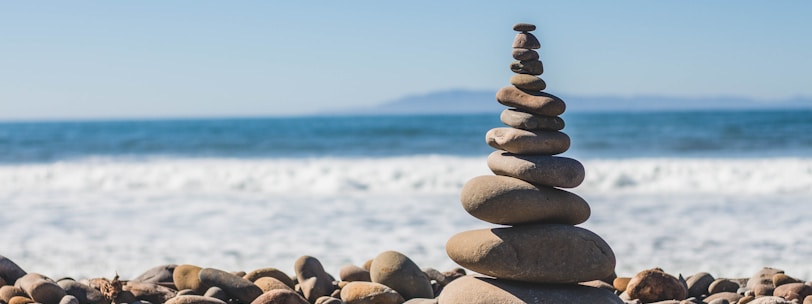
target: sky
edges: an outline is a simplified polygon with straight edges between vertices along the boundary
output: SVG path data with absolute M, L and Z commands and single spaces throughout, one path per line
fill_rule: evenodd
M 770 101 L 812 95 L 812 1 L 348 1 L 147 1 L 0 1 L 0 120 L 222 117 L 302 115 L 371 106 L 406 96 L 454 89 L 493 90 L 509 85 L 513 23 L 524 22 L 538 25 L 535 34 L 543 44 L 540 52 L 548 92 L 561 96 L 626 96 L 655 95 L 675 97 L 730 96 Z

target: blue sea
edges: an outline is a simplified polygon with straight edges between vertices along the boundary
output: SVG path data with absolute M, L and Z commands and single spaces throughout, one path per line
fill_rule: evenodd
M 492 150 L 483 139 L 489 129 L 502 126 L 498 113 L 467 115 L 329 116 L 262 118 L 93 121 L 0 122 L 0 241 L 3 254 L 27 269 L 52 276 L 97 277 L 119 273 L 126 279 L 159 264 L 184 263 L 241 271 L 270 266 L 292 271 L 293 260 L 302 255 L 314 255 L 333 273 L 346 263 L 361 264 L 384 250 L 399 250 L 422 266 L 446 270 L 456 266 L 445 254 L 444 243 L 454 233 L 493 226 L 470 217 L 459 204 L 458 193 L 468 179 L 489 173 L 485 159 Z M 562 116 L 573 147 L 562 155 L 580 160 L 586 168 L 587 180 L 573 191 L 591 204 L 592 216 L 583 226 L 604 237 L 616 253 L 618 275 L 631 275 L 640 270 L 655 267 L 688 275 L 702 270 L 726 277 L 748 276 L 763 266 L 784 268 L 788 274 L 812 279 L 812 220 L 812 110 L 769 110 L 761 111 L 629 112 L 566 113 Z

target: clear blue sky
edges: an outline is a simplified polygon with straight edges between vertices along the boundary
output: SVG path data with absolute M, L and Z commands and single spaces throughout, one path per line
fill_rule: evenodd
M 0 120 L 23 119 L 297 115 L 339 108 L 373 105 L 408 95 L 451 89 L 495 90 L 508 84 L 514 22 L 535 23 L 542 46 L 540 52 L 549 92 L 561 95 L 593 95 L 736 96 L 768 100 L 812 95 L 812 1 L 791 1 L 383 1 L 8 1 L 0 3 Z

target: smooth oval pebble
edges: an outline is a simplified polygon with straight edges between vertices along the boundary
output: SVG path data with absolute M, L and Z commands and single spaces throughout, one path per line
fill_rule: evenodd
M 772 277 L 773 285 L 777 287 L 788 283 L 803 283 L 803 281 L 789 276 L 785 274 L 781 273 L 777 274 L 776 274 Z
M 176 264 L 167 264 L 165 265 L 160 265 L 149 269 L 140 275 L 130 281 L 150 283 L 161 283 L 163 284 L 170 283 L 174 284 L 173 272 L 177 266 Z M 175 286 L 173 289 L 177 289 Z
M 500 120 L 506 125 L 514 128 L 526 130 L 551 130 L 555 131 L 562 130 L 565 126 L 564 120 L 557 116 L 541 116 L 517 109 L 510 108 L 504 110 L 500 115 Z
M 39 303 L 46 304 L 58 304 L 67 293 L 55 282 L 46 276 L 36 273 L 28 273 L 18 279 L 15 283 L 15 285 L 25 291 L 29 296 L 29 298 Z
M 527 91 L 519 89 L 514 86 L 508 86 L 502 88 L 497 92 L 496 97 L 497 101 L 505 106 L 517 108 L 535 114 L 545 116 L 558 116 L 564 112 L 566 108 L 564 101 L 553 95 L 542 92 Z
M 466 276 L 453 281 L 445 287 L 438 300 L 438 304 L 456 304 L 460 303 L 473 304 L 491 304 L 495 303 L 506 304 L 549 303 L 578 303 L 601 304 L 623 304 L 622 300 L 611 292 L 604 289 L 578 285 L 552 285 L 534 284 L 480 277 Z
M 404 302 L 404 298 L 397 292 L 393 289 L 383 284 L 371 282 L 355 281 L 357 282 L 350 282 L 340 290 L 341 300 L 348 304 L 399 304 Z
M 183 264 L 177 266 L 173 272 L 173 280 L 174 284 L 178 290 L 191 289 L 197 294 L 202 294 L 210 287 L 200 282 L 199 277 L 199 273 L 203 268 L 193 265 Z
M 286 289 L 293 290 L 293 289 L 277 279 L 272 277 L 262 277 L 253 282 L 264 292 L 276 289 Z
M 199 271 L 199 278 L 201 283 L 211 286 L 216 286 L 222 289 L 233 298 L 239 299 L 242 303 L 249 303 L 262 294 L 262 290 L 252 282 L 240 276 L 214 268 L 205 268 Z
M 75 297 L 71 295 L 66 295 L 60 300 L 59 304 L 80 304 L 79 300 Z
M 584 222 L 590 217 L 590 207 L 584 199 L 573 193 L 550 187 L 542 186 L 536 186 L 516 178 L 504 176 L 487 175 L 473 178 L 464 185 L 461 191 L 461 202 L 464 209 L 473 216 L 479 219 L 493 224 L 512 225 L 531 223 L 554 223 L 576 225 Z
M 588 230 L 570 225 L 552 224 L 533 224 L 510 227 L 472 230 L 459 233 L 451 237 L 446 244 L 446 250 L 449 257 L 459 265 L 476 272 L 502 279 L 539 283 L 575 283 L 603 279 L 613 274 L 615 265 L 615 256 L 611 249 L 602 238 Z
M 541 91 L 546 89 L 546 84 L 543 79 L 538 77 L 526 74 L 516 74 L 510 78 L 510 83 L 520 89 L 532 91 Z
M 3 302 L 7 303 L 11 300 L 10 299 L 16 296 L 20 296 L 27 297 L 27 295 L 24 290 L 21 289 L 21 288 L 9 285 L 4 285 L 6 286 L 0 286 L 0 302 Z
M 536 28 L 536 26 L 532 24 L 526 23 L 518 23 L 513 26 L 513 30 L 516 31 L 522 32 L 529 31 L 534 31 Z
M 520 179 L 535 184 L 554 187 L 571 188 L 577 187 L 583 182 L 585 175 L 585 170 L 582 164 L 574 159 L 563 157 L 540 155 L 518 155 L 503 151 L 495 151 L 489 155 L 487 160 L 488 166 L 493 173 L 497 175 L 508 176 Z
M 699 297 L 708 293 L 709 285 L 715 281 L 712 275 L 706 272 L 701 272 L 693 275 L 686 280 L 687 290 L 687 297 Z
M 510 64 L 510 70 L 515 73 L 520 74 L 531 76 L 535 76 L 543 74 L 544 70 L 542 61 L 537 60 L 521 60 L 519 61 L 515 61 Z
M 719 293 L 712 294 L 705 298 L 704 301 L 710 302 L 719 299 L 725 299 L 729 302 L 731 303 L 735 303 L 744 296 L 734 292 L 721 292 Z
M 541 46 L 540 41 L 533 34 L 526 32 L 521 32 L 516 34 L 512 47 L 516 48 L 539 49 Z
M 283 289 L 276 289 L 264 293 L 254 300 L 251 304 L 310 304 L 307 300 L 297 293 L 295 291 Z
M 638 273 L 632 277 L 627 286 L 626 292 L 631 299 L 638 299 L 646 303 L 669 300 L 682 300 L 686 298 L 688 293 L 686 286 L 677 278 L 657 268 L 645 270 Z
M 741 286 L 737 283 L 728 279 L 717 279 L 709 285 L 708 290 L 708 294 L 712 295 L 717 293 L 726 292 L 736 292 Z
M 12 297 L 8 302 L 8 304 L 23 304 L 36 303 L 34 300 L 24 296 L 14 296 L 16 297 Z
M 110 302 L 100 291 L 90 286 L 76 281 L 70 280 L 60 280 L 57 284 L 65 291 L 67 295 L 70 295 L 74 297 L 80 302 L 84 304 L 109 304 Z
M 570 148 L 570 137 L 564 133 L 557 131 L 540 130 L 530 131 L 513 128 L 501 127 L 489 130 L 486 134 L 486 143 L 493 148 L 517 154 L 540 155 L 553 155 L 565 152 Z
M 271 277 L 276 279 L 282 282 L 292 289 L 295 287 L 295 284 L 289 275 L 276 268 L 268 267 L 254 270 L 246 274 L 244 277 L 246 279 L 253 282 L 262 277 Z
M 750 304 L 794 304 L 794 302 L 786 300 L 780 297 L 774 296 L 764 296 L 760 297 L 756 297 L 753 301 L 747 302 Z
M 370 272 L 358 266 L 350 264 L 351 265 L 346 265 L 341 268 L 339 272 L 339 276 L 341 281 L 364 281 L 368 282 L 371 281 Z
M 20 278 L 27 274 L 26 272 L 15 263 L 9 259 L 4 256 L 0 255 L 0 275 L 7 284 L 13 285 Z
M 755 287 L 759 285 L 768 284 L 772 285 L 773 283 L 772 279 L 774 275 L 785 272 L 782 270 L 770 267 L 764 267 L 758 271 L 752 276 L 748 279 L 745 287 L 748 289 L 755 289 Z
M 229 297 L 225 291 L 218 287 L 214 286 L 209 288 L 208 288 L 206 292 L 202 296 L 208 297 L 215 298 L 225 302 L 229 302 Z
M 294 264 L 294 270 L 296 274 L 298 282 L 305 299 L 310 302 L 315 302 L 320 296 L 329 296 L 335 290 L 332 277 L 325 271 L 319 260 L 311 256 L 301 256 Z
M 774 296 L 778 296 L 788 300 L 796 300 L 802 301 L 808 296 L 812 295 L 812 286 L 810 286 L 800 282 L 795 283 L 787 283 L 776 287 L 773 293 Z
M 180 295 L 166 301 L 165 304 L 225 304 L 227 303 L 216 298 L 208 297 L 197 295 Z
M 337 298 L 329 296 L 322 296 L 316 300 L 314 304 L 343 304 L 343 301 L 339 298 Z
M 395 290 L 406 300 L 414 298 L 433 298 L 434 296 L 430 281 L 428 279 L 422 271 L 413 261 L 403 254 L 395 251 L 386 251 L 378 255 L 373 261 L 370 270 L 370 274 L 372 282 L 383 284 Z
M 518 48 L 514 48 L 512 52 L 512 56 L 515 60 L 524 61 L 538 60 L 539 58 L 539 54 L 537 51 L 530 49 Z

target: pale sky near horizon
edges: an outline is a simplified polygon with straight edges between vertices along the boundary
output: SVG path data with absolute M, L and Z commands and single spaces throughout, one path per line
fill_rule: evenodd
M 410 95 L 453 89 L 495 90 L 508 84 L 514 22 L 536 23 L 545 73 L 541 76 L 548 84 L 548 92 L 559 95 L 594 95 L 731 96 L 770 100 L 812 95 L 812 1 L 363 1 L 10 1 L 0 3 L 0 120 L 266 116 L 308 114 L 346 107 L 364 107 Z

